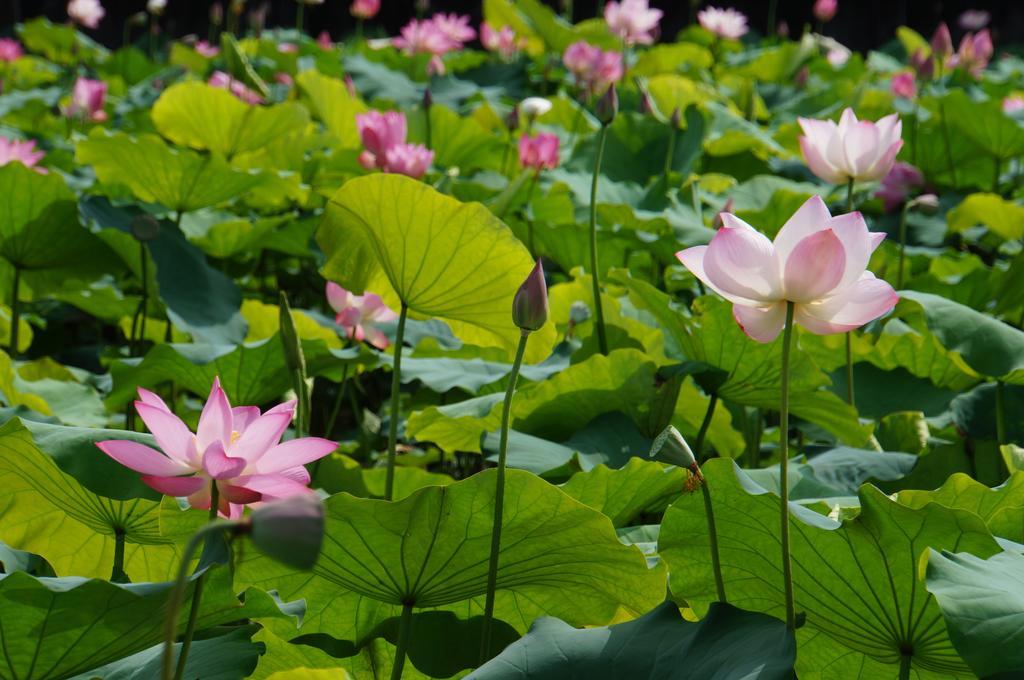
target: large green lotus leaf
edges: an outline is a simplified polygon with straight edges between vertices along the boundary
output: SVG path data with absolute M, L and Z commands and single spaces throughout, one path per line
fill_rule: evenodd
M 444 393 L 455 387 L 476 395 L 483 387 L 503 380 L 511 372 L 511 364 L 506 362 L 490 361 L 478 357 L 464 358 L 452 358 L 444 356 L 427 356 L 419 357 L 418 353 L 408 357 L 403 356 L 401 379 L 403 383 L 421 382 L 435 392 Z M 519 378 L 534 381 L 545 380 L 568 367 L 568 355 L 556 353 L 554 361 L 546 361 L 540 364 L 523 366 Z M 387 354 L 380 354 L 382 364 L 393 365 L 393 358 Z
M 497 171 L 501 170 L 502 155 L 507 143 L 500 138 L 488 132 L 475 119 L 462 117 L 446 106 L 435 105 L 430 108 L 431 129 L 430 146 L 435 152 L 434 164 L 442 168 L 456 168 L 467 174 L 475 170 L 485 169 Z M 425 116 L 419 113 L 409 116 L 409 136 L 411 141 L 426 142 Z
M 631 74 L 637 77 L 649 77 L 648 89 L 659 106 L 660 112 L 666 116 L 670 115 L 676 103 L 664 108 L 662 100 L 655 92 L 655 76 L 695 71 L 709 68 L 713 63 L 714 58 L 710 50 L 698 44 L 686 42 L 656 44 L 642 52 L 630 69 Z M 696 98 L 692 102 L 699 102 L 701 98 Z M 680 111 L 685 110 L 685 106 L 681 106 Z
M 641 514 L 647 512 L 660 512 L 673 499 L 682 492 L 689 473 L 683 469 L 633 457 L 626 465 L 616 470 L 603 465 L 596 466 L 589 471 L 576 473 L 560 488 L 570 496 L 608 516 L 616 527 L 629 526 Z
M 880 334 L 866 337 L 873 342 L 873 350 L 861 356 L 873 364 L 888 371 L 904 369 L 915 376 L 927 379 L 938 387 L 957 392 L 967 390 L 978 382 L 980 377 L 957 353 L 948 351 L 933 333 L 912 328 L 898 319 L 887 321 Z M 828 343 L 829 350 L 832 356 L 837 356 L 843 342 L 839 336 L 819 336 Z
M 606 627 L 577 629 L 556 618 L 540 618 L 525 636 L 467 677 L 473 680 L 537 680 L 639 678 L 654 680 L 678 680 L 714 678 L 742 678 L 750 680 L 787 680 L 794 677 L 793 668 L 797 653 L 795 640 L 782 621 L 765 615 L 741 610 L 728 604 L 714 603 L 704 618 L 696 623 L 684 620 L 675 604 L 667 602 L 638 619 Z
M 337 494 L 326 500 L 327 530 L 322 552 L 312 574 L 300 574 L 260 556 L 247 553 L 238 570 L 238 579 L 248 584 L 273 584 L 285 599 L 305 598 L 308 606 L 301 634 L 322 633 L 361 645 L 381 622 L 399 614 L 401 602 L 412 602 L 419 608 L 443 608 L 468 619 L 481 613 L 485 596 L 496 471 L 488 470 L 450 485 L 427 487 L 402 500 L 392 503 Z M 609 519 L 528 472 L 508 470 L 502 546 L 497 577 L 496 617 L 523 632 L 537 615 L 555 615 L 577 625 L 604 625 L 622 610 L 637 615 L 655 606 L 664 597 L 664 571 L 648 569 L 642 552 L 619 542 Z
M 976 146 L 976 154 L 979 149 L 989 156 L 1004 159 L 1009 159 L 1024 153 L 1024 126 L 1004 113 L 999 99 L 993 99 L 983 102 L 973 100 L 965 90 L 957 88 L 950 91 L 944 98 L 944 107 L 949 123 Z
M 219 154 L 201 155 L 190 150 L 171 148 L 157 135 L 145 134 L 135 138 L 123 133 L 108 133 L 97 127 L 85 141 L 78 143 L 75 159 L 78 163 L 92 165 L 101 183 L 126 185 L 139 200 L 158 203 L 174 211 L 185 212 L 224 203 L 245 193 L 263 181 L 259 174 L 233 169 Z
M 39 16 L 19 25 L 18 33 L 30 52 L 43 54 L 48 60 L 64 65 L 74 65 L 91 61 L 108 55 L 107 50 L 70 24 L 53 24 L 44 16 Z
M 932 503 L 918 510 L 891 500 L 870 484 L 860 489 L 861 514 L 841 525 L 796 504 L 790 506 L 791 549 L 796 610 L 805 614 L 807 623 L 798 630 L 799 653 L 796 670 L 801 678 L 839 680 L 896 676 L 903 651 L 911 652 L 911 677 L 926 679 L 972 677 L 970 670 L 957 654 L 942 623 L 941 611 L 920 580 L 921 559 L 927 548 L 960 550 L 988 557 L 1000 549 L 978 515 Z M 725 589 L 730 604 L 782 617 L 784 605 L 778 532 L 779 497 L 758 487 L 730 461 L 714 459 L 703 466 L 714 504 Z M 716 599 L 703 501 L 695 494 L 682 496 L 667 510 L 659 541 L 659 554 L 669 567 L 672 592 L 698 609 Z
M 70 677 L 154 646 L 162 640 L 166 601 L 172 583 L 113 584 L 102 580 L 77 577 L 53 578 L 36 578 L 21 572 L 0 576 L 0 609 L 4 611 L 3 643 L 0 647 L 0 666 L 10 671 L 9 677 L 21 680 L 52 680 Z M 252 616 L 280 616 L 269 595 L 251 589 L 246 592 L 246 605 L 242 605 L 232 592 L 229 569 L 215 569 L 206 580 L 197 621 L 197 630 Z M 184 629 L 190 607 L 192 586 L 190 582 L 182 609 L 178 629 Z
M 0 505 L 0 539 L 12 547 L 40 555 L 50 563 L 57 574 L 109 578 L 113 567 L 116 530 L 125 532 L 125 571 L 134 581 L 173 579 L 179 548 L 162 536 L 159 529 L 159 503 L 148 499 L 116 500 L 94 494 L 71 476 L 62 472 L 55 462 L 37 447 L 30 433 L 18 419 L 13 419 L 0 429 L 0 486 L 4 491 Z
M 778 410 L 781 393 L 781 339 L 767 344 L 757 343 L 745 335 L 733 318 L 730 303 L 712 296 L 705 296 L 695 301 L 692 316 L 664 293 L 647 283 L 634 279 L 624 272 L 614 272 L 609 278 L 629 288 L 631 302 L 652 314 L 666 333 L 666 346 L 669 353 L 673 347 L 680 358 L 701 362 L 728 372 L 728 377 L 717 392 L 721 398 L 741 405 Z M 859 423 L 855 410 L 826 388 L 831 382 L 809 356 L 795 347 L 790 370 L 790 408 L 792 413 L 829 431 L 845 443 L 858 446 L 866 442 L 870 430 Z
M 25 407 L 46 416 L 52 415 L 52 410 L 42 397 L 28 392 L 22 392 L 18 387 L 19 382 L 17 372 L 9 355 L 4 351 L 0 349 L 0 392 L 2 392 L 2 401 L 9 407 Z
M 368 109 L 358 97 L 353 97 L 340 79 L 329 77 L 315 70 L 307 70 L 296 76 L 296 82 L 312 112 L 339 141 L 341 148 L 360 148 L 360 138 L 355 119 L 356 115 L 363 113 Z
M 79 271 L 102 271 L 113 255 L 101 241 L 81 226 L 78 220 L 75 195 L 58 173 L 40 174 L 19 163 L 9 163 L 0 168 L 0 255 L 10 263 L 23 269 L 73 268 Z
M 153 347 L 142 360 L 134 359 L 116 360 L 109 365 L 114 387 L 107 399 L 108 408 L 115 409 L 121 408 L 135 397 L 135 389 L 139 386 L 152 388 L 167 380 L 173 380 L 179 385 L 204 398 L 209 392 L 214 378 L 218 376 L 232 403 L 236 405 L 261 405 L 278 398 L 292 387 L 291 376 L 285 363 L 284 351 L 277 334 L 260 342 L 240 345 L 164 344 Z M 310 376 L 334 368 L 338 361 L 328 350 L 322 340 L 303 341 L 303 348 Z
M 483 0 L 483 18 L 496 29 L 506 26 L 511 27 L 515 33 L 523 42 L 523 49 L 530 55 L 534 57 L 544 54 L 545 50 L 544 42 L 531 26 L 529 20 L 520 13 L 512 0 Z
M 1024 472 L 1014 472 L 1005 483 L 995 488 L 990 488 L 963 473 L 952 474 L 941 487 L 933 491 L 911 490 L 900 491 L 898 495 L 899 502 L 910 507 L 923 507 L 929 503 L 937 503 L 946 507 L 969 511 L 981 517 L 993 534 L 1020 543 L 1024 543 Z
M 343 454 L 335 453 L 320 460 L 315 467 L 315 472 L 311 486 L 315 488 L 321 488 L 330 494 L 345 492 L 358 497 L 371 498 L 385 498 L 386 470 L 382 467 L 365 469 L 355 460 Z M 429 486 L 446 485 L 456 481 L 447 475 L 429 472 L 421 468 L 399 466 L 394 469 L 394 485 L 392 497 L 395 501 L 404 498 L 420 489 Z
M 200 150 L 208 150 L 230 158 L 236 154 L 259 149 L 281 136 L 303 127 L 309 123 L 309 113 L 301 104 L 283 103 L 267 107 L 251 105 L 243 102 L 225 89 L 213 87 L 202 82 L 182 82 L 169 87 L 154 104 L 151 113 L 154 125 L 161 135 L 177 144 Z
M 957 353 L 968 366 L 979 374 L 1014 384 L 1024 384 L 1024 332 L 987 315 L 937 295 L 912 291 L 901 291 L 901 301 L 897 307 L 897 314 L 904 316 L 922 316 L 927 327 L 939 340 L 946 350 Z
M 942 611 L 949 634 L 957 650 L 979 677 L 1007 679 L 1024 676 L 1024 593 L 1019 586 L 1024 580 L 1024 556 L 1014 552 L 1002 552 L 985 560 L 970 554 L 944 551 L 940 553 L 933 551 L 929 553 L 927 572 L 927 588 L 935 597 Z
M 1024 234 L 1024 208 L 1016 203 L 1008 201 L 995 194 L 987 193 L 975 193 L 968 196 L 955 208 L 946 214 L 950 230 L 954 232 L 962 232 L 979 224 L 984 226 L 1005 240 L 1019 240 Z
M 252 625 L 238 628 L 226 634 L 194 641 L 191 646 L 183 674 L 184 678 L 201 678 L 205 680 L 238 680 L 249 676 L 256 666 L 260 656 L 265 650 L 265 646 L 249 641 L 257 627 Z M 160 676 L 162 665 L 163 643 L 76 676 L 70 680 L 140 680 L 144 678 L 156 678 Z M 180 652 L 181 643 L 175 643 L 175 656 Z
M 400 175 L 377 174 L 349 180 L 332 198 L 316 238 L 328 259 L 322 270 L 325 276 L 356 292 L 370 290 L 379 294 L 395 310 L 404 302 L 414 314 L 444 319 L 461 340 L 474 345 L 504 347 L 511 355 L 521 333 L 512 322 L 511 306 L 515 293 L 533 266 L 528 252 L 503 223 L 480 203 L 463 204 L 422 183 Z M 535 363 L 547 358 L 556 341 L 554 325 L 550 322 L 532 334 L 526 350 L 526 362 Z
M 918 123 L 917 135 L 907 133 L 904 139 L 905 144 L 899 156 L 919 168 L 928 180 L 938 185 L 963 188 L 969 187 L 986 191 L 991 189 L 995 170 L 995 162 L 992 155 L 982 152 L 973 140 L 961 131 L 951 122 L 947 128 L 943 128 L 941 114 L 936 101 L 922 98 L 921 102 L 931 109 L 932 115 Z M 949 145 L 947 153 L 946 138 L 947 129 L 949 133 Z M 954 184 L 951 169 L 955 171 L 956 182 Z
M 806 463 L 790 462 L 789 474 L 790 498 L 794 500 L 816 499 L 842 497 L 844 501 L 851 496 L 855 502 L 858 489 L 862 484 L 870 480 L 891 481 L 905 477 L 918 463 L 918 456 L 892 451 L 883 452 L 842 447 L 838 447 L 809 458 Z M 765 489 L 777 493 L 780 487 L 779 466 L 774 465 L 768 468 L 745 470 L 745 474 Z

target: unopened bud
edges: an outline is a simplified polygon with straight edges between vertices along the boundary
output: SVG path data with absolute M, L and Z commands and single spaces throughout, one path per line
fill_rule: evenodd
M 916 76 L 919 80 L 931 80 L 934 70 L 934 61 L 924 48 L 920 48 L 911 55 L 910 63 L 915 72 Z
M 780 20 L 776 28 L 776 32 L 777 36 L 783 39 L 787 39 L 790 33 L 790 29 L 788 23 L 784 20 Z
M 323 506 L 316 494 L 305 494 L 265 504 L 251 512 L 248 533 L 254 545 L 260 552 L 290 567 L 305 570 L 311 569 L 319 556 L 323 540 L 325 520 Z
M 945 22 L 941 22 L 937 28 L 931 39 L 931 45 L 934 55 L 938 58 L 944 60 L 953 54 L 953 41 L 948 27 Z
M 425 89 L 422 99 L 422 107 L 425 111 L 429 111 L 433 103 L 432 95 L 429 87 Z
M 577 325 L 585 322 L 591 318 L 591 311 L 587 304 L 582 301 L 577 300 L 571 304 L 569 314 L 569 322 L 573 325 Z
M 929 193 L 920 195 L 909 202 L 908 209 L 916 209 L 920 212 L 930 215 L 938 211 L 939 207 L 939 198 L 934 194 Z
M 160 227 L 159 222 L 153 217 L 149 215 L 141 215 L 134 218 L 131 223 L 131 233 L 139 242 L 148 242 L 154 240 L 159 235 Z
M 652 445 L 649 457 L 661 462 L 688 469 L 696 465 L 696 460 L 692 451 L 683 437 L 674 426 L 669 425 L 657 436 Z
M 525 331 L 535 331 L 539 329 L 546 323 L 548 315 L 548 294 L 541 262 L 539 258 L 535 266 L 518 290 L 514 298 L 512 310 L 513 320 L 516 326 Z
M 678 107 L 675 107 L 671 115 L 670 119 L 670 123 L 671 127 L 675 130 L 679 130 L 681 125 L 681 113 Z
M 128 21 L 129 25 L 138 27 L 139 26 L 144 26 L 149 22 L 149 18 L 146 12 L 138 12 L 129 16 Z
M 594 113 L 603 126 L 611 124 L 618 112 L 618 98 L 615 86 L 612 84 L 605 93 L 598 101 Z
M 224 17 L 224 11 L 222 3 L 217 2 L 210 7 L 209 14 L 209 21 L 215 26 L 219 26 L 223 23 Z
M 506 115 L 504 120 L 506 128 L 510 131 L 514 131 L 518 129 L 520 120 L 519 111 L 519 106 L 515 105 L 510 112 Z

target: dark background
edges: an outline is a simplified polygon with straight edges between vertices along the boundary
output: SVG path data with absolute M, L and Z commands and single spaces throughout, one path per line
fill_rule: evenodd
M 992 15 L 991 28 L 997 46 L 1024 42 L 1024 3 L 1020 0 L 986 1 L 954 0 L 839 0 L 839 11 L 835 19 L 824 28 L 826 33 L 858 52 L 876 48 L 894 38 L 896 26 L 907 25 L 929 37 L 940 19 L 949 22 L 956 42 L 964 32 L 956 26 L 956 19 L 962 11 L 971 8 L 987 9 Z M 170 0 L 162 24 L 170 36 L 177 37 L 190 33 L 206 36 L 208 11 L 213 0 Z M 0 33 L 10 34 L 14 21 L 44 14 L 54 21 L 66 21 L 66 0 L 0 0 Z M 327 0 L 323 5 L 307 7 L 306 30 L 314 35 L 325 29 L 337 40 L 352 30 L 354 23 L 348 12 L 349 0 Z M 119 45 L 125 18 L 145 8 L 145 0 L 101 0 L 108 13 L 97 30 L 88 33 L 111 48 Z M 415 15 L 415 0 L 383 0 L 381 12 L 367 32 L 394 35 L 407 20 Z M 664 35 L 671 36 L 690 22 L 691 8 L 687 0 L 653 0 L 652 5 L 666 12 L 661 24 Z M 777 18 L 787 22 L 793 34 L 799 34 L 805 23 L 813 24 L 812 0 L 778 0 Z M 748 15 L 752 29 L 763 32 L 766 26 L 769 0 L 717 0 L 709 4 L 739 9 Z M 268 7 L 267 27 L 294 25 L 296 5 L 295 0 L 265 0 Z M 429 11 L 455 11 L 473 15 L 475 25 L 481 17 L 481 3 L 449 0 L 430 0 Z M 595 15 L 597 0 L 575 0 L 575 20 Z M 260 6 L 264 0 L 247 0 L 247 7 Z M 547 0 L 550 6 L 560 0 Z

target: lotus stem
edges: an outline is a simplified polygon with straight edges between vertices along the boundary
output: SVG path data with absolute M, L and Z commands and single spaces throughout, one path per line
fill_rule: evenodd
M 939 98 L 939 105 L 944 144 L 951 181 L 952 188 L 955 188 L 957 184 L 956 169 L 953 159 L 951 143 L 944 100 L 944 98 Z
M 126 534 L 125 530 L 121 527 L 116 527 L 114 535 L 115 539 L 114 554 L 114 559 L 111 578 L 110 581 L 114 583 L 128 583 L 129 580 L 124 569 L 124 557 Z
M 773 36 L 776 32 L 776 21 L 778 0 L 770 0 L 768 10 L 765 36 Z
M 897 280 L 897 290 L 903 289 L 905 257 L 905 253 L 907 234 L 907 223 L 909 202 L 902 208 L 899 226 L 899 254 Z
M 300 35 L 303 31 L 304 17 L 304 8 L 305 4 L 302 0 L 298 0 L 297 4 L 296 19 L 296 28 Z
M 399 414 L 401 381 L 400 376 L 405 327 L 408 309 L 406 303 L 402 301 L 395 342 L 393 372 L 392 378 L 387 463 L 385 491 L 385 500 L 392 501 L 394 483 L 397 437 Z
M 503 518 L 503 507 L 506 471 L 506 466 L 511 408 L 517 381 L 530 332 L 523 329 L 521 334 L 504 399 L 500 434 L 495 493 L 495 501 L 484 613 L 481 632 L 480 662 L 481 666 L 489 657 L 497 574 Z
M 994 172 L 992 189 L 992 193 L 999 195 L 999 189 L 1000 179 L 1002 172 L 1002 160 L 999 156 L 994 156 Z
M 1005 383 L 1001 380 L 996 381 L 995 396 L 995 411 L 997 444 L 1002 445 L 1008 443 L 1006 434 L 1005 413 Z
M 904 652 L 901 655 L 898 680 L 909 680 L 912 662 L 912 655 Z
M 9 353 L 13 359 L 18 356 L 20 313 L 19 292 L 21 271 L 19 265 L 14 265 L 14 272 L 11 297 L 11 317 L 10 340 Z
M 392 671 L 390 676 L 391 680 L 398 680 L 402 677 L 407 650 L 411 635 L 413 606 L 413 602 L 405 602 L 403 606 L 399 629 L 399 634 Z
M 717 600 L 726 604 L 727 600 L 721 566 L 717 533 L 713 505 L 706 477 L 702 475 L 699 465 L 695 465 L 698 474 L 704 502 L 709 539 L 709 547 L 715 581 Z
M 785 596 L 786 622 L 788 630 L 795 630 L 795 613 L 790 546 L 788 471 L 789 441 L 789 368 L 793 329 L 794 303 L 787 300 L 786 321 L 782 346 L 780 420 L 780 531 L 782 553 L 782 566 Z
M 599 134 L 590 194 L 590 241 L 591 271 L 597 331 L 600 351 L 604 355 L 609 354 L 602 304 L 600 294 L 600 285 L 598 263 L 597 230 L 597 217 L 596 200 L 599 175 L 609 126 L 603 125 Z
M 845 347 L 847 390 L 847 400 L 850 405 L 855 407 L 855 392 L 852 353 L 852 331 L 845 332 Z M 851 177 L 848 181 L 847 190 L 847 212 L 851 214 L 854 210 L 854 184 L 855 180 Z
M 708 430 L 711 423 L 718 400 L 718 394 L 712 393 L 702 422 L 695 441 L 694 452 L 698 461 L 702 462 L 706 459 L 703 453 L 703 447 Z
M 335 426 L 346 391 L 348 375 L 351 367 L 349 363 L 344 365 L 342 375 L 339 385 L 337 395 L 327 422 L 325 427 L 324 436 L 329 438 Z
M 678 132 L 675 126 L 670 123 L 667 148 L 664 163 L 663 173 L 666 189 L 667 190 L 669 184 L 670 174 L 674 157 L 675 148 Z
M 532 259 L 536 257 L 536 253 L 534 241 L 534 223 L 531 217 L 525 214 L 525 210 L 529 210 L 534 193 L 539 180 L 540 170 L 538 169 L 533 175 L 531 179 L 526 200 L 526 206 L 524 210 L 528 232 L 527 236 L 528 238 L 527 245 Z
M 691 198 L 694 211 L 696 215 L 698 224 L 702 225 L 704 224 L 702 212 L 702 206 L 699 193 L 699 179 L 693 179 L 691 183 Z
M 295 415 L 296 436 L 300 438 L 309 431 L 311 407 L 305 360 L 300 339 L 297 333 L 286 293 L 281 290 L 279 298 L 279 332 L 282 343 L 286 367 L 291 375 L 294 389 L 297 399 L 297 405 Z

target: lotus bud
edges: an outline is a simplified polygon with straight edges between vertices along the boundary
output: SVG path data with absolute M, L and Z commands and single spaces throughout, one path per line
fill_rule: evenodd
M 673 130 L 679 130 L 681 126 L 681 113 L 678 107 L 675 107 L 671 115 L 670 120 L 670 124 Z
M 934 61 L 924 48 L 920 48 L 911 55 L 910 64 L 919 80 L 931 80 L 934 70 Z
M 429 111 L 432 105 L 433 101 L 431 92 L 429 87 L 425 89 L 422 99 L 422 107 L 424 111 Z
M 507 129 L 511 132 L 518 129 L 520 120 L 518 105 L 514 105 L 512 109 L 506 116 L 504 121 Z
M 934 194 L 929 193 L 918 196 L 908 203 L 908 209 L 915 209 L 924 214 L 931 215 L 938 211 L 939 207 L 939 202 L 938 197 Z
M 131 232 L 135 239 L 141 242 L 148 242 L 156 239 L 159 234 L 160 228 L 159 222 L 150 215 L 141 215 L 134 218 L 131 223 Z
M 604 127 L 611 124 L 618 112 L 618 98 L 615 86 L 612 84 L 598 101 L 595 110 L 595 115 Z
M 945 22 L 941 22 L 937 28 L 931 39 L 931 45 L 934 55 L 938 58 L 944 60 L 953 54 L 953 41 L 948 27 Z
M 219 26 L 223 23 L 224 17 L 224 11 L 222 3 L 217 2 L 210 7 L 209 16 L 210 23 L 215 26 Z
M 129 25 L 136 27 L 144 26 L 149 22 L 149 18 L 146 12 L 138 12 L 129 16 L 128 21 Z
M 778 22 L 776 30 L 776 35 L 780 38 L 784 39 L 788 39 L 790 34 L 790 30 L 788 22 L 784 20 Z
M 585 322 L 591 318 L 591 310 L 584 302 L 577 300 L 571 304 L 569 314 L 569 323 L 572 325 L 577 325 Z
M 638 104 L 638 112 L 646 116 L 652 115 L 654 110 L 650 97 L 646 90 L 640 90 L 640 96 Z
M 539 258 L 535 266 L 518 290 L 513 301 L 512 313 L 514 324 L 525 332 L 538 330 L 546 323 L 548 315 L 548 302 L 547 289 L 541 262 Z
M 681 434 L 674 426 L 669 425 L 657 436 L 652 445 L 649 457 L 660 462 L 675 465 L 681 468 L 689 469 L 699 478 L 701 474 L 694 454 Z
M 303 494 L 263 505 L 252 511 L 249 520 L 248 532 L 255 547 L 264 554 L 290 567 L 305 570 L 311 569 L 319 556 L 323 540 L 325 521 L 323 505 L 315 494 Z

